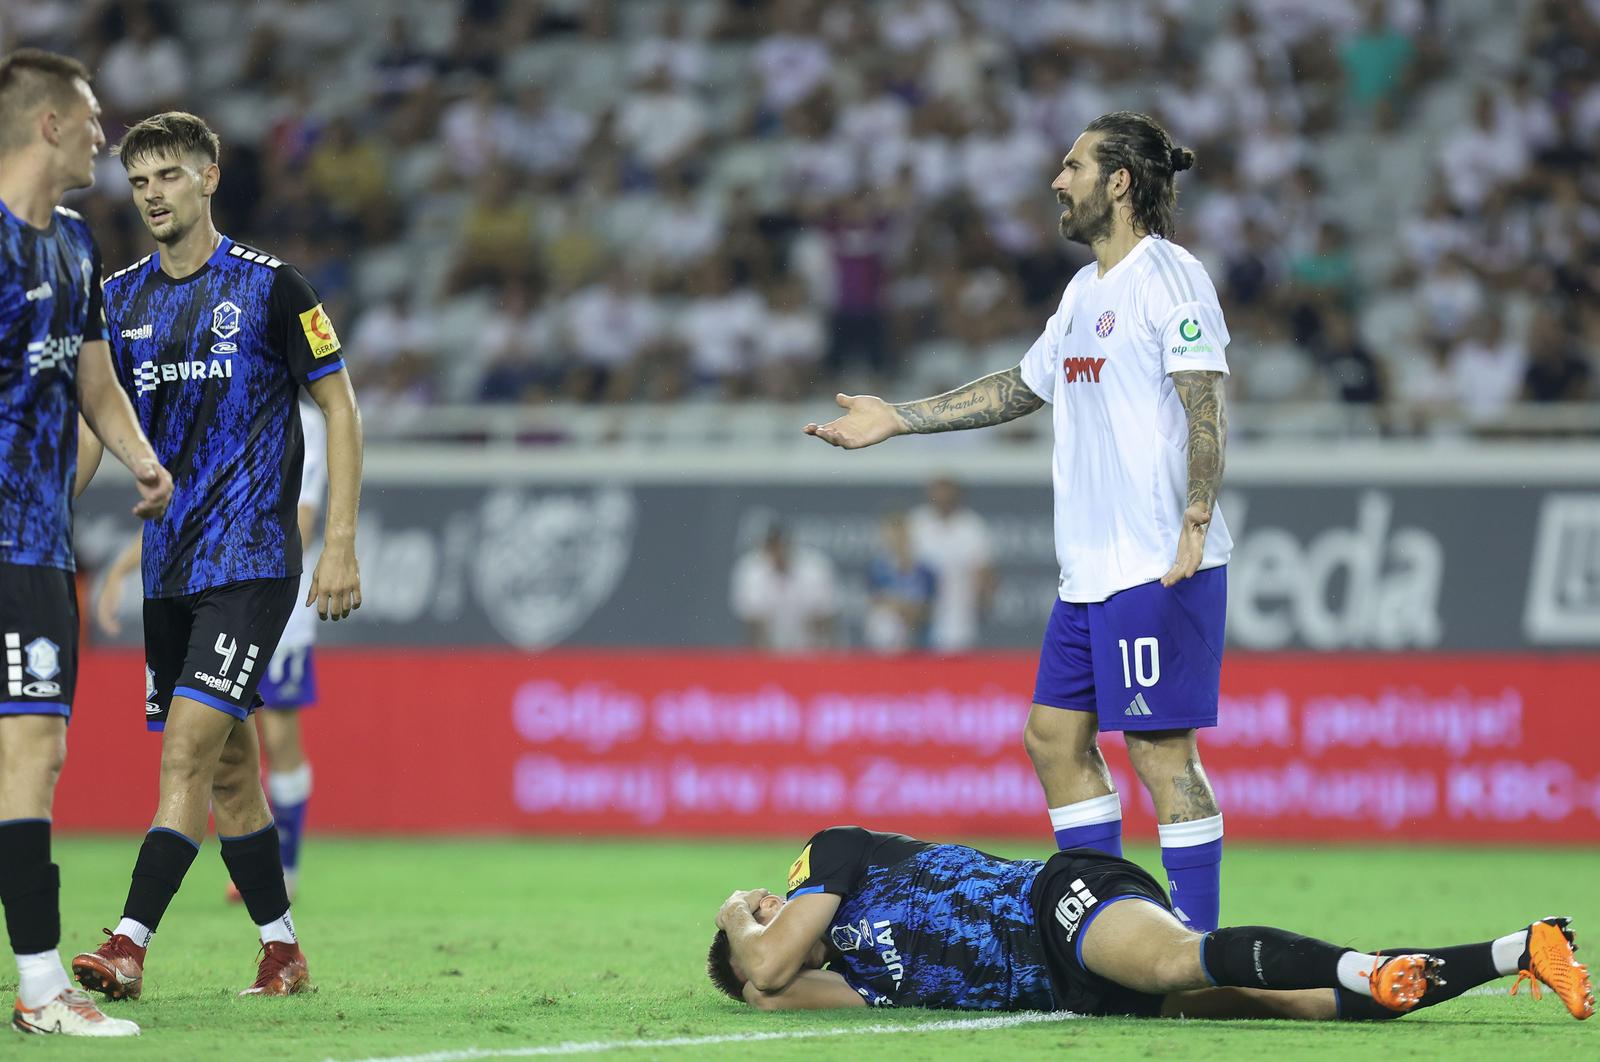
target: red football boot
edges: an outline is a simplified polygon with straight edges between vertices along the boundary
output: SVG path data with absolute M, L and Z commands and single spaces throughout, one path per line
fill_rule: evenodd
M 263 942 L 257 978 L 251 987 L 241 992 L 241 996 L 257 995 L 276 996 L 290 995 L 314 989 L 309 976 L 306 959 L 297 943 Z
M 101 993 L 109 1000 L 138 999 L 142 990 L 142 967 L 148 949 L 136 945 L 129 937 L 103 929 L 109 939 L 94 951 L 79 954 L 71 961 L 72 972 L 85 990 Z

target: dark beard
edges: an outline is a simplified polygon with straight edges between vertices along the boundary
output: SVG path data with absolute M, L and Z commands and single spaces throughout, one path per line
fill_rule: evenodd
M 1070 212 L 1069 216 L 1061 218 L 1058 224 L 1059 233 L 1067 240 L 1087 245 L 1109 236 L 1112 230 L 1113 216 L 1112 204 L 1102 182 L 1087 202 L 1080 203 Z
M 162 235 L 158 236 L 152 231 L 151 236 L 158 244 L 169 245 L 175 244 L 183 239 L 193 226 L 186 227 L 175 224 Z

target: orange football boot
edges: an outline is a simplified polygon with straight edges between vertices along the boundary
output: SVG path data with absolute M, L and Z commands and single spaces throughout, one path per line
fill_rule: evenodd
M 1587 966 L 1576 962 L 1574 955 L 1576 948 L 1568 917 L 1550 917 L 1534 923 L 1529 928 L 1528 941 L 1511 994 L 1515 995 L 1523 981 L 1529 982 L 1533 999 L 1541 999 L 1541 983 L 1556 993 L 1573 1017 L 1579 1020 L 1587 1019 L 1595 1013 L 1596 1001 Z
M 1377 956 L 1379 961 L 1367 974 L 1372 998 L 1387 1009 L 1403 1013 L 1414 1009 L 1422 1000 L 1429 987 L 1446 983 L 1442 976 L 1444 961 L 1434 956 L 1419 953 L 1387 957 Z

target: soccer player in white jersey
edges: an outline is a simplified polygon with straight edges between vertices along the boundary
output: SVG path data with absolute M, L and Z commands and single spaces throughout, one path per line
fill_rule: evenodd
M 1189 926 L 1204 933 L 1218 926 L 1223 821 L 1197 751 L 1197 729 L 1216 725 L 1230 536 L 1215 503 L 1223 468 L 1227 331 L 1213 285 L 1199 261 L 1173 242 L 1176 174 L 1194 163 L 1193 152 L 1175 146 L 1161 125 L 1142 113 L 1116 112 L 1094 119 L 1072 146 L 1054 183 L 1063 237 L 1091 246 L 1096 259 L 1071 278 L 1058 309 L 1020 364 L 934 398 L 893 405 L 873 396 L 836 396 L 846 413 L 826 425 L 806 424 L 806 433 L 851 450 L 899 435 L 980 428 L 1003 423 L 1053 404 L 1054 521 L 1060 576 L 1058 599 L 1046 629 L 1025 743 L 1045 791 L 1058 846 L 1121 853 L 1121 806 L 1097 742 L 1097 731 L 1122 730 L 1134 769 L 1154 802 L 1173 904 Z

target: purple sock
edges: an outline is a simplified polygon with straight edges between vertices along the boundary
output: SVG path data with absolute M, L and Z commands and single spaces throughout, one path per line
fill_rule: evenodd
M 1162 862 L 1168 876 L 1170 897 L 1181 920 L 1197 932 L 1210 932 L 1218 929 L 1220 908 L 1220 872 L 1223 844 L 1221 814 L 1203 820 L 1158 826 L 1162 849 Z
M 1049 809 L 1050 816 L 1058 849 L 1083 848 L 1095 849 L 1119 857 L 1122 853 L 1122 821 L 1119 795 L 1114 792 L 1105 796 Z

